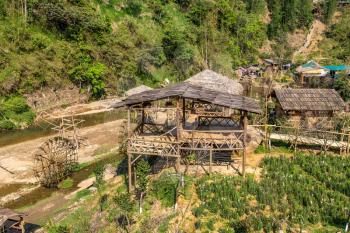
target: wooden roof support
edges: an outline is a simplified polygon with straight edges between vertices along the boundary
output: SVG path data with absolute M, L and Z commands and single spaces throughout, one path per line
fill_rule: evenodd
M 129 194 L 132 190 L 132 154 L 128 151 L 127 150 L 128 164 L 128 188 Z M 128 142 L 132 134 L 131 129 L 131 120 L 130 107 L 128 107 L 127 112 L 127 126 Z
M 242 168 L 242 174 L 244 178 L 245 176 L 245 168 L 246 164 L 247 150 L 247 130 L 248 122 L 247 111 L 243 111 L 243 148 L 244 146 L 243 151 Z

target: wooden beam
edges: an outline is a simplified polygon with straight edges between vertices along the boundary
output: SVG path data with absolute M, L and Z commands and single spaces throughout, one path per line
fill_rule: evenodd
M 245 176 L 245 168 L 246 164 L 247 148 L 247 130 L 248 122 L 247 111 L 244 111 L 243 114 L 243 146 L 244 147 L 243 151 L 242 168 L 242 174 L 244 178 Z

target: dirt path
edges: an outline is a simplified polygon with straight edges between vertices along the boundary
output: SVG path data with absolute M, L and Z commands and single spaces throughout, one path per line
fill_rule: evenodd
M 323 39 L 323 35 L 326 29 L 326 25 L 319 20 L 315 20 L 313 23 L 304 43 L 302 47 L 300 47 L 297 51 L 296 50 L 292 56 L 292 62 L 296 62 L 295 61 L 298 57 L 302 57 L 306 58 L 308 54 L 316 49 L 319 42 Z
M 31 183 L 35 182 L 32 172 L 33 160 L 33 154 L 39 146 L 49 138 L 54 136 L 49 136 L 16 144 L 3 147 L 0 148 L 0 165 L 6 169 L 0 169 L 0 184 L 17 183 Z M 123 124 L 124 120 L 118 120 L 85 128 L 79 130 L 79 135 L 85 138 L 87 145 L 80 149 L 78 153 L 79 158 L 79 162 L 88 162 L 94 160 L 94 154 L 102 152 L 116 146 L 118 142 L 118 138 L 123 129 Z

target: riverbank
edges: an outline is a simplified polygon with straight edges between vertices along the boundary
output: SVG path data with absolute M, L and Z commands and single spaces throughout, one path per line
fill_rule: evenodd
M 33 160 L 33 154 L 42 143 L 56 135 L 52 135 L 11 145 L 2 147 L 0 149 L 0 188 L 2 184 L 21 183 L 34 183 L 35 179 L 32 172 Z M 80 129 L 78 133 L 81 137 L 85 138 L 85 144 L 87 145 L 78 150 L 79 163 L 88 162 L 94 160 L 95 155 L 109 150 L 117 145 L 124 130 L 123 125 L 126 122 L 122 119 Z

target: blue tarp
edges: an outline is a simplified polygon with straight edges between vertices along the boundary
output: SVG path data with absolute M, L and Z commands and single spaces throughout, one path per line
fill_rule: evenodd
M 337 66 L 331 65 L 329 66 L 324 66 L 324 68 L 325 68 L 332 71 L 341 71 L 350 70 L 350 66 L 342 65 Z

